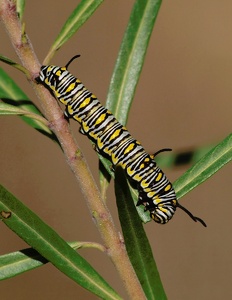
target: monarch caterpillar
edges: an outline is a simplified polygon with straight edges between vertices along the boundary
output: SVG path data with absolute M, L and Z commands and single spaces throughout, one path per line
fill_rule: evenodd
M 124 126 L 120 124 L 109 110 L 100 104 L 96 96 L 86 89 L 80 80 L 75 78 L 67 69 L 71 62 L 81 55 L 76 55 L 67 63 L 65 67 L 61 67 L 50 65 L 41 67 L 40 75 L 38 80 L 46 86 L 53 94 L 57 100 L 66 105 L 65 114 L 68 118 L 72 118 L 80 123 L 80 132 L 86 135 L 95 142 L 96 147 L 96 151 L 110 159 L 114 166 L 120 166 L 125 170 L 127 175 L 132 182 L 136 183 L 139 195 L 137 205 L 144 205 L 145 209 L 149 211 L 151 217 L 155 222 L 163 224 L 167 223 L 173 216 L 177 207 L 185 211 L 195 222 L 199 221 L 205 226 L 204 221 L 199 218 L 194 216 L 185 208 L 178 203 L 176 197 L 174 189 L 164 173 L 156 164 L 154 157 L 160 152 L 167 149 L 162 149 L 153 155 L 149 155 L 138 141 L 133 138 Z

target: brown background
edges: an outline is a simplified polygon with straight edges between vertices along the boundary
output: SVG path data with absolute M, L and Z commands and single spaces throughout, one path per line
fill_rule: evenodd
M 129 130 L 144 146 L 151 153 L 163 147 L 170 147 L 176 150 L 192 146 L 196 147 L 218 142 L 231 133 L 232 61 L 231 15 L 232 1 L 201 1 L 165 0 L 162 5 L 151 39 L 145 63 L 137 89 L 128 124 Z M 164 227 L 150 222 L 145 227 L 153 249 L 163 283 L 170 300 L 232 299 L 232 239 L 230 234 L 232 225 L 231 210 L 232 206 L 231 187 L 231 165 L 227 165 L 211 179 L 191 192 L 181 202 L 196 215 L 202 217 L 208 225 L 206 229 L 190 220 L 184 213 L 178 211 L 172 221 Z M 26 204 L 59 233 L 66 240 L 84 240 L 101 242 L 99 235 L 91 219 L 79 188 L 58 147 L 48 139 L 36 132 L 16 117 L 2 117 L 0 141 L 1 148 L 0 163 L 0 182 Z M 88 22 L 57 54 L 51 63 L 63 66 L 73 55 L 79 53 L 83 56 L 69 68 L 77 76 L 104 102 L 117 54 L 133 3 L 133 1 L 118 0 L 105 2 Z M 81 288 L 50 265 L 0 283 L 1 297 L 5 299 L 97 299 Z M 26 28 L 38 57 L 42 61 L 65 20 L 76 5 L 78 1 L 28 1 L 25 13 Z M 79 251 L 110 283 L 126 299 L 127 297 L 116 272 L 108 258 L 95 250 L 87 249 Z M 0 254 L 6 253 L 27 247 L 27 245 L 0 223 Z M 98 181 L 97 158 L 90 145 L 89 140 L 78 133 L 79 124 L 72 122 L 71 126 L 95 176 Z M 1 64 L 4 68 L 20 85 L 32 100 L 38 103 L 33 92 L 21 73 Z M 1 39 L 0 53 L 18 61 L 12 49 L 7 36 L 1 27 L 0 35 Z M 112 185 L 108 194 L 109 207 L 117 221 L 117 215 Z M 185 169 L 165 170 L 172 182 L 186 170 Z

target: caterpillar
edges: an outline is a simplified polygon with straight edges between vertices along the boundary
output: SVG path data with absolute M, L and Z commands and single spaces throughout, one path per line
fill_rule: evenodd
M 185 211 L 195 222 L 199 221 L 205 226 L 205 222 L 199 218 L 194 216 L 185 208 L 177 202 L 175 191 L 164 173 L 156 164 L 154 157 L 160 152 L 167 149 L 162 149 L 153 155 L 149 155 L 144 149 L 140 142 L 133 138 L 125 127 L 117 121 L 113 114 L 99 102 L 96 96 L 85 87 L 80 80 L 76 78 L 68 71 L 68 67 L 74 59 L 81 55 L 76 55 L 63 67 L 49 65 L 41 67 L 38 81 L 44 85 L 52 92 L 56 99 L 66 106 L 65 111 L 66 117 L 72 118 L 81 124 L 80 132 L 90 138 L 95 144 L 95 148 L 97 152 L 109 158 L 114 166 L 121 166 L 125 171 L 130 181 L 136 184 L 138 191 L 138 201 L 137 206 L 144 205 L 144 209 L 150 212 L 150 216 L 156 223 L 165 224 L 173 217 L 177 207 Z

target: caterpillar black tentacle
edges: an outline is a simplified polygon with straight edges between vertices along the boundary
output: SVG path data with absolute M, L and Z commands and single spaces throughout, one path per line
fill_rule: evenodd
M 154 158 L 159 154 L 163 152 L 172 151 L 172 149 L 170 148 L 165 148 L 161 149 L 156 152 L 152 155 Z
M 207 227 L 206 223 L 200 218 L 193 215 L 192 214 L 191 212 L 184 207 L 178 203 L 177 202 L 177 207 L 178 207 L 183 210 L 186 214 L 188 214 L 191 219 L 196 222 L 198 221 L 199 222 L 205 227 Z
M 50 65 L 41 67 L 40 76 L 40 81 L 53 93 L 57 100 L 66 105 L 65 115 L 79 122 L 81 126 L 80 132 L 88 136 L 96 144 L 96 151 L 109 158 L 114 166 L 120 165 L 125 170 L 127 175 L 131 181 L 136 183 L 138 188 L 139 196 L 137 205 L 144 205 L 145 209 L 149 211 L 152 219 L 158 223 L 166 224 L 173 216 L 178 206 L 182 209 L 195 221 L 200 221 L 205 227 L 205 223 L 200 219 L 194 216 L 177 203 L 175 192 L 171 184 L 164 173 L 155 163 L 154 158 L 158 153 L 171 150 L 169 149 L 163 149 L 157 152 L 153 155 L 149 155 L 138 141 L 133 138 L 124 126 L 119 123 L 110 111 L 100 104 L 99 100 L 88 90 L 85 87 L 80 80 L 75 78 L 67 69 L 71 62 L 81 55 L 76 55 L 67 63 L 65 67 L 61 67 Z

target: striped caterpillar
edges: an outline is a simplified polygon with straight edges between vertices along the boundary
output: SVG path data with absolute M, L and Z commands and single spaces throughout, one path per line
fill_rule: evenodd
M 164 173 L 156 164 L 153 157 L 165 149 L 159 151 L 154 155 L 149 155 L 138 141 L 132 137 L 125 127 L 118 122 L 111 112 L 100 103 L 96 96 L 86 89 L 80 80 L 76 78 L 67 70 L 69 65 L 76 58 L 80 55 L 76 55 L 69 61 L 65 67 L 61 67 L 50 65 L 42 66 L 40 72 L 39 81 L 45 85 L 53 94 L 55 98 L 66 106 L 65 114 L 68 118 L 72 118 L 81 124 L 80 132 L 88 136 L 95 143 L 97 152 L 109 158 L 114 166 L 121 166 L 125 171 L 130 180 L 136 184 L 139 196 L 137 205 L 144 205 L 145 209 L 149 211 L 151 217 L 155 222 L 163 224 L 167 223 L 173 216 L 177 207 L 185 211 L 195 222 L 199 221 L 205 226 L 204 221 L 199 218 L 194 216 L 185 208 L 178 203 L 176 197 L 174 189 Z

